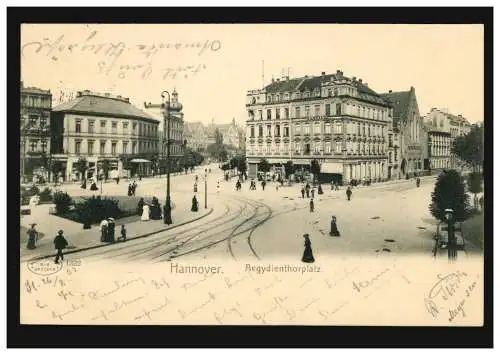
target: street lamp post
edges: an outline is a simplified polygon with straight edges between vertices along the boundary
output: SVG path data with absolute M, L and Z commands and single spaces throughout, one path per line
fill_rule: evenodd
M 445 219 L 447 220 L 448 224 L 448 241 L 447 245 L 448 249 L 448 259 L 451 260 L 455 260 L 457 256 L 457 248 L 455 235 L 454 230 L 453 210 L 451 209 L 446 209 L 445 212 Z
M 207 209 L 207 170 L 205 167 L 205 209 Z
M 170 93 L 167 91 L 163 91 L 161 94 L 162 99 L 165 100 L 165 96 L 167 95 L 167 100 L 160 105 L 154 104 L 148 104 L 144 103 L 145 108 L 163 108 L 164 126 L 164 131 L 166 123 L 166 130 L 165 134 L 167 151 L 167 185 L 166 200 L 164 208 L 164 223 L 168 225 L 172 224 L 171 209 L 170 186 L 170 164 L 171 166 L 170 158 L 170 118 L 169 114 L 170 106 Z

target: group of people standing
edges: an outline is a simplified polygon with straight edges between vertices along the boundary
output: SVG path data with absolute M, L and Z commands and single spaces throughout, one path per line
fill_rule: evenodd
M 136 181 L 135 180 L 131 183 L 130 184 L 129 182 L 127 195 L 130 196 L 135 196 L 137 185 Z
M 114 219 L 110 217 L 111 218 L 103 219 L 100 224 L 101 238 L 100 237 L 101 242 L 110 243 L 114 243 L 116 242 L 115 237 L 115 221 Z M 119 240 L 121 239 L 124 243 L 126 240 L 126 229 L 124 224 L 122 224 L 121 227 Z
M 149 221 L 150 219 L 155 220 L 160 220 L 162 217 L 162 212 L 161 205 L 156 197 L 153 197 L 150 205 L 146 203 L 143 198 L 140 198 L 137 208 L 137 214 L 141 217 L 141 221 Z
M 92 178 L 91 180 L 90 178 L 90 189 L 91 191 L 95 191 L 98 190 L 96 180 Z M 86 189 L 87 187 L 87 181 L 88 180 L 84 179 L 80 187 L 83 189 Z

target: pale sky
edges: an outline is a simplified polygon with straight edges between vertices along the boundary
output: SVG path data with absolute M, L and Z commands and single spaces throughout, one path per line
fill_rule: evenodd
M 264 61 L 264 75 L 266 84 L 290 68 L 290 77 L 320 75 L 322 71 L 333 73 L 340 68 L 345 76 L 361 78 L 376 92 L 399 91 L 415 87 L 421 116 L 425 115 L 432 107 L 447 108 L 450 113 L 461 114 L 472 123 L 483 120 L 483 27 L 479 25 L 384 25 L 326 24 L 199 24 L 164 25 L 150 24 L 76 24 L 32 25 L 22 25 L 21 46 L 33 42 L 57 44 L 43 47 L 37 54 L 38 44 L 25 45 L 21 61 L 21 74 L 25 85 L 49 89 L 58 97 L 61 88 L 67 91 L 88 90 L 129 97 L 132 103 L 143 110 L 143 102 L 160 102 L 160 93 L 164 90 L 171 91 L 175 88 L 184 107 L 185 121 L 210 123 L 213 117 L 216 123 L 228 123 L 234 118 L 243 125 L 247 117 L 245 105 L 247 90 L 262 88 L 262 61 Z M 208 43 L 208 49 L 186 47 L 185 43 Z M 91 45 L 105 44 L 95 55 L 88 46 L 83 50 L 84 44 Z M 159 49 L 148 57 L 144 52 L 154 44 Z M 185 68 L 174 77 L 168 68 Z M 182 44 L 181 48 L 174 48 L 176 43 Z M 74 45 L 70 52 L 68 44 Z

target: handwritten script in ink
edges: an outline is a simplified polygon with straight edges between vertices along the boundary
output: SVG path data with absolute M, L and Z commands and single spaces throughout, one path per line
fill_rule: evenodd
M 148 79 L 153 75 L 163 79 L 188 78 L 196 75 L 206 69 L 206 65 L 203 61 L 204 57 L 211 53 L 218 53 L 222 47 L 221 41 L 216 39 L 195 41 L 188 43 L 175 41 L 155 43 L 129 44 L 125 40 L 116 42 L 108 41 L 100 36 L 98 30 L 92 30 L 79 40 L 70 40 L 64 33 L 54 38 L 45 37 L 40 40 L 23 43 L 21 47 L 22 57 L 39 56 L 45 57 L 52 62 L 58 62 L 73 57 L 82 56 L 86 59 L 96 61 L 96 69 L 100 74 L 119 79 L 133 78 Z M 170 63 L 175 60 L 176 53 L 181 53 L 184 61 L 186 57 L 191 58 L 192 63 L 165 65 L 165 62 Z

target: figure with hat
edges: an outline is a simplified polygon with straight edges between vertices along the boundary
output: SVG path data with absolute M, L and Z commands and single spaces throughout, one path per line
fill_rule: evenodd
M 35 245 L 38 238 L 38 233 L 35 228 L 36 224 L 37 223 L 32 223 L 30 228 L 27 233 L 28 234 L 28 238 L 27 249 L 35 249 L 36 247 L 36 245 Z
M 150 219 L 150 208 L 148 204 L 144 204 L 142 208 L 142 212 L 141 221 L 149 221 Z
M 100 224 L 101 237 L 100 240 L 102 242 L 106 242 L 107 238 L 107 237 L 108 219 L 103 219 Z
M 305 248 L 303 253 L 302 262 L 309 263 L 314 263 L 315 260 L 313 254 L 311 246 L 311 242 L 309 236 L 309 234 L 304 234 L 303 236 L 305 240 L 304 244 Z
M 57 235 L 54 240 L 55 249 L 57 250 L 56 258 L 55 259 L 55 263 L 57 264 L 59 263 L 59 259 L 64 260 L 64 256 L 62 250 L 68 246 L 68 242 L 67 241 L 63 235 L 63 230 L 59 230 Z
M 330 232 L 330 236 L 340 236 L 340 234 L 337 227 L 336 221 L 336 217 L 334 216 L 332 216 Z
M 351 200 L 352 192 L 351 188 L 352 187 L 348 186 L 346 192 L 347 200 L 349 201 Z
M 192 202 L 192 206 L 191 211 L 193 212 L 197 212 L 198 210 L 198 202 L 195 195 L 194 197 L 193 195 Z
M 310 203 L 310 212 L 314 212 L 314 202 L 313 198 L 311 198 Z

